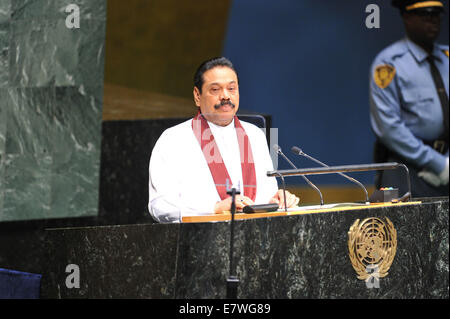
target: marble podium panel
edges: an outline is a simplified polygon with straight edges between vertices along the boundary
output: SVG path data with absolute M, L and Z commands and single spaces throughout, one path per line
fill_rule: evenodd
M 234 255 L 239 281 L 238 298 L 449 298 L 449 272 L 448 197 L 403 205 L 391 205 L 368 208 L 328 211 L 261 218 L 248 218 L 235 221 Z M 226 298 L 226 282 L 229 272 L 230 221 L 173 224 L 149 224 L 47 229 L 45 243 L 48 265 L 42 279 L 41 298 Z M 397 251 L 387 276 L 380 279 L 379 287 L 369 288 L 363 280 L 358 279 L 349 257 L 348 248 L 348 231 L 356 219 L 364 219 L 369 217 L 390 218 L 397 232 Z M 65 271 L 68 264 L 76 264 L 79 268 L 79 288 L 67 288 L 66 280 L 70 274 Z
M 97 216 L 100 161 L 106 21 L 106 0 L 1 0 L 0 5 L 0 223 L 34 220 Z M 78 28 L 69 27 L 66 22 L 69 14 L 66 10 L 69 5 L 76 5 L 80 11 L 80 23 Z

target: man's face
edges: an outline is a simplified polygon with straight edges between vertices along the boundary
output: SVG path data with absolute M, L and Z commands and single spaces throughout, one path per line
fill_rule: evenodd
M 437 38 L 440 32 L 441 16 L 441 12 L 437 11 L 437 10 L 429 12 L 417 10 L 413 10 L 413 11 L 405 13 L 403 16 L 407 33 L 410 38 L 415 42 L 422 44 L 433 44 Z
M 232 120 L 238 109 L 239 105 L 239 98 L 238 81 L 236 73 L 228 67 L 217 66 L 207 71 L 203 74 L 203 79 L 202 94 L 195 86 L 193 91 L 195 104 L 200 108 L 202 114 L 207 120 L 217 125 L 224 126 L 228 125 Z

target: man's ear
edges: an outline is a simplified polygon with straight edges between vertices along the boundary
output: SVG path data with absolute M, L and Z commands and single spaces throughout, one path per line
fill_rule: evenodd
M 194 103 L 195 101 L 196 106 L 200 107 L 200 95 L 201 95 L 198 88 L 196 87 L 194 87 L 193 93 L 194 99 Z

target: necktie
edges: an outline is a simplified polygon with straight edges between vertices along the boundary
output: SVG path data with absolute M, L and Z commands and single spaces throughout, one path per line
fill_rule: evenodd
M 444 123 L 444 140 L 448 142 L 449 136 L 449 100 L 445 90 L 445 87 L 441 76 L 437 68 L 434 63 L 434 60 L 433 56 L 428 56 L 427 59 L 429 63 L 432 77 L 437 90 L 441 105 L 443 113 Z

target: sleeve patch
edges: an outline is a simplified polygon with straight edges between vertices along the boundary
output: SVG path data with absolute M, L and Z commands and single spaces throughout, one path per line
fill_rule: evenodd
M 382 89 L 386 88 L 391 82 L 394 79 L 396 71 L 394 67 L 390 65 L 379 65 L 375 68 L 374 75 L 373 73 L 374 80 L 377 86 Z

